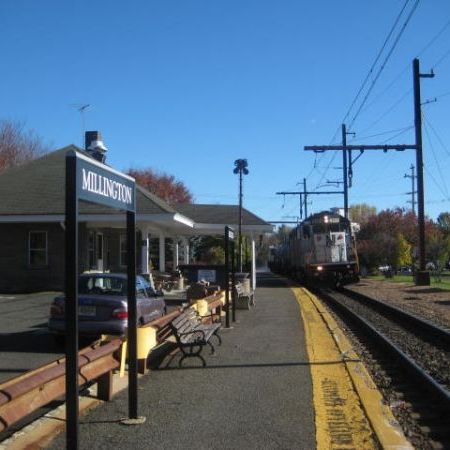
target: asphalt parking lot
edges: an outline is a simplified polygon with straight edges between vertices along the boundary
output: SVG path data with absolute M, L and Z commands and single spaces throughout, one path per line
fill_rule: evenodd
M 0 383 L 29 370 L 40 366 L 56 359 L 62 355 L 63 351 L 62 347 L 57 345 L 47 329 L 47 322 L 50 304 L 52 300 L 58 293 L 54 292 L 43 292 L 28 294 L 0 294 Z

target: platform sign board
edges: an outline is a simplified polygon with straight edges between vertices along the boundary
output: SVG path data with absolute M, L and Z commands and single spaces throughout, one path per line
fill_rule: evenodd
M 127 232 L 128 320 L 129 376 L 129 413 L 130 419 L 137 419 L 137 344 L 136 271 L 136 236 L 135 224 L 136 192 L 134 179 L 76 151 L 69 151 L 66 155 L 66 176 L 65 209 L 66 217 L 65 226 L 66 230 L 65 249 L 65 267 L 66 355 L 66 449 L 78 449 L 79 426 L 78 421 L 79 408 L 78 387 L 78 232 L 78 222 L 79 200 L 82 200 L 126 211 Z
M 77 173 L 78 199 L 101 204 L 115 208 L 130 211 L 135 211 L 135 185 L 134 180 L 130 177 L 95 161 L 91 161 L 79 154 L 78 158 Z
M 234 231 L 231 227 L 227 226 L 225 228 L 225 241 L 224 245 L 225 257 L 225 296 L 226 318 L 226 327 L 230 328 L 230 260 L 231 259 L 231 274 L 232 295 L 234 295 L 235 275 L 235 260 L 234 255 L 235 251 L 234 240 L 235 235 Z M 232 318 L 234 322 L 236 320 L 235 313 L 236 309 L 235 300 L 233 297 L 232 306 Z M 230 258 L 230 252 L 232 257 Z

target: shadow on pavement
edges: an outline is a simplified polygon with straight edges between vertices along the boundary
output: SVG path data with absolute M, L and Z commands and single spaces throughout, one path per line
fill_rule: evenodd
M 257 284 L 256 282 L 257 287 L 266 288 L 273 288 L 284 287 L 288 286 L 287 280 L 281 277 L 270 272 L 265 272 L 261 273 L 257 273 Z

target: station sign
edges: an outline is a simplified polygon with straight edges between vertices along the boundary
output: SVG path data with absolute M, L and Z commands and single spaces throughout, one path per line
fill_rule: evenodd
M 131 211 L 135 211 L 135 184 L 134 179 L 126 175 L 82 155 L 76 152 L 77 162 L 77 177 L 78 197 L 79 199 L 123 210 Z

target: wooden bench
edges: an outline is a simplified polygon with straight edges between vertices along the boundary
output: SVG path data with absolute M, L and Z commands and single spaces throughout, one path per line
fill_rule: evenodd
M 243 284 L 237 283 L 235 286 L 235 293 L 236 309 L 250 309 L 250 306 L 255 306 L 254 291 L 251 289 L 249 290 L 245 288 Z
M 203 346 L 210 345 L 212 355 L 215 351 L 214 345 L 210 342 L 214 335 L 218 340 L 220 346 L 222 342 L 218 332 L 221 326 L 220 322 L 208 324 L 203 323 L 202 319 L 193 308 L 189 308 L 173 320 L 170 324 L 172 331 L 177 343 L 178 348 L 182 351 L 183 355 L 179 362 L 180 367 L 184 359 L 188 357 L 196 357 L 200 358 L 204 367 L 206 366 L 206 362 L 201 353 Z

